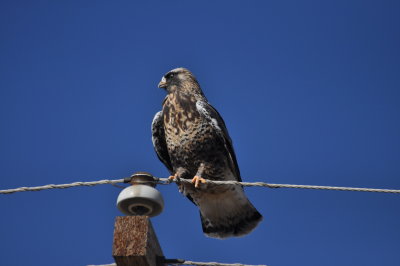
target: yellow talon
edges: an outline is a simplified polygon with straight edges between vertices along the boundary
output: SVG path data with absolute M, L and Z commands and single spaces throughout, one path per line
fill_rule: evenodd
M 178 182 L 179 180 L 178 174 L 177 173 L 174 175 L 172 175 L 168 177 L 168 181 L 166 182 L 170 183 L 174 182 Z
M 200 183 L 204 184 L 205 182 L 206 184 L 206 180 L 205 179 L 201 177 L 195 176 L 192 180 L 191 182 L 194 183 L 195 188 L 198 188 Z

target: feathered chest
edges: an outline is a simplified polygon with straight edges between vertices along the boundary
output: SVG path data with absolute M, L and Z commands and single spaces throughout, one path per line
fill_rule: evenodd
M 201 128 L 203 123 L 205 122 L 200 115 L 196 107 L 196 101 L 195 97 L 189 95 L 183 94 L 174 93 L 169 95 L 166 99 L 163 106 L 163 116 L 165 132 L 168 140 L 169 139 L 181 142 L 183 140 L 187 138 L 189 139 L 200 133 Z
M 208 117 L 201 110 L 199 102 L 193 97 L 184 95 L 170 94 L 166 99 L 163 105 L 163 119 L 165 139 L 166 145 L 171 159 L 172 165 L 176 166 L 178 165 L 183 166 L 194 171 L 200 162 L 213 162 L 212 165 L 217 165 L 213 160 L 221 159 L 221 151 L 224 151 L 223 144 Z

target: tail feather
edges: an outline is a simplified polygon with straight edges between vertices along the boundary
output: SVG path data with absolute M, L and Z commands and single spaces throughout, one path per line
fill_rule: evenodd
M 262 219 L 262 215 L 256 210 L 248 216 L 242 217 L 234 223 L 228 222 L 233 220 L 227 219 L 227 223 L 223 223 L 211 222 L 207 219 L 206 219 L 200 214 L 202 225 L 203 231 L 207 236 L 215 238 L 222 238 L 220 239 L 231 237 L 239 237 L 248 234 L 256 228 L 258 224 Z
M 258 224 L 262 221 L 262 216 L 245 196 L 243 191 L 236 191 L 234 197 L 232 197 L 232 191 L 231 191 L 219 196 L 218 198 L 214 197 L 208 199 L 205 197 L 198 205 L 200 209 L 200 214 L 203 231 L 207 236 L 215 238 L 239 237 L 246 235 L 256 228 Z

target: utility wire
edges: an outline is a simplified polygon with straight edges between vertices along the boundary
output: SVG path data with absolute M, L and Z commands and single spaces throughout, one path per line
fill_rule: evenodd
M 117 266 L 116 263 L 110 263 L 112 264 L 108 264 L 94 265 L 85 265 L 88 266 Z
M 0 194 L 8 194 L 17 192 L 36 191 L 51 189 L 61 189 L 74 187 L 81 186 L 92 186 L 104 184 L 112 184 L 123 183 L 125 179 L 118 179 L 114 180 L 103 180 L 87 182 L 76 182 L 68 184 L 50 184 L 42 186 L 28 187 L 21 187 L 13 189 L 0 190 Z
M 166 265 L 187 265 L 206 266 L 268 266 L 266 265 L 252 265 L 237 263 L 228 264 L 228 263 L 209 262 L 197 262 L 179 259 L 173 260 L 168 260 L 168 258 L 165 262 Z
M 186 265 L 205 266 L 268 266 L 266 265 L 252 265 L 237 263 L 228 264 L 230 263 L 207 262 L 197 262 L 180 259 L 166 259 L 164 263 L 166 264 L 164 265 Z M 110 264 L 96 265 L 86 265 L 89 266 L 118 266 L 114 263 Z
M 287 188 L 310 189 L 331 190 L 348 191 L 369 192 L 392 193 L 400 193 L 400 190 L 392 189 L 363 188 L 351 187 L 326 186 L 306 185 L 282 184 L 276 184 L 261 182 L 249 182 L 227 181 L 218 181 L 206 180 L 206 184 L 223 185 L 237 185 L 251 187 L 281 188 Z M 63 189 L 72 187 L 83 186 L 92 186 L 106 184 L 129 183 L 131 178 L 126 178 L 122 179 L 108 180 L 103 180 L 87 182 L 76 182 L 68 184 L 51 184 L 42 186 L 28 187 L 21 187 L 12 189 L 0 190 L 0 194 L 9 194 L 17 192 L 36 191 L 51 189 Z M 156 178 L 156 182 L 163 185 L 170 184 L 171 180 L 167 178 Z M 183 179 L 171 181 L 177 183 L 182 182 L 187 183 L 191 183 L 191 180 Z M 135 181 L 135 183 L 141 183 L 139 182 Z M 143 183 L 149 183 L 148 181 Z

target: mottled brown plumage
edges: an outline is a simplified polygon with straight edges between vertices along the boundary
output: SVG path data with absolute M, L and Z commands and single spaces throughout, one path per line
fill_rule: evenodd
M 155 115 L 152 125 L 153 144 L 158 156 L 175 178 L 191 179 L 195 177 L 213 180 L 230 180 L 241 181 L 240 173 L 232 143 L 223 120 L 217 111 L 209 104 L 193 74 L 189 70 L 182 68 L 177 68 L 164 75 L 158 87 L 165 88 L 168 94 L 164 101 L 162 110 Z M 250 202 L 245 195 L 242 187 L 230 185 L 217 185 L 202 184 L 198 188 L 191 184 L 183 183 L 180 186 L 180 191 L 199 207 L 203 230 L 205 234 L 211 237 L 222 238 L 245 235 L 255 228 L 262 219 L 261 215 Z

